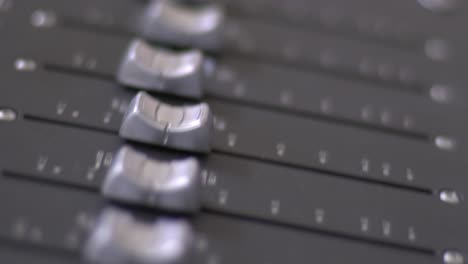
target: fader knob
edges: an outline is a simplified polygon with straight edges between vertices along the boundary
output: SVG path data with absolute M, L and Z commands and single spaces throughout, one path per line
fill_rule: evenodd
M 203 63 L 204 59 L 203 54 L 199 51 L 195 50 L 183 52 L 174 52 L 164 49 L 153 47 L 141 40 L 137 40 L 132 41 L 123 59 L 118 73 L 117 78 L 120 83 L 132 87 L 152 91 L 157 91 L 194 98 L 201 98 L 203 95 L 202 83 L 203 79 Z
M 194 242 L 195 236 L 191 227 L 186 221 L 173 219 L 160 219 L 153 222 L 145 222 L 136 219 L 130 214 L 118 209 L 107 209 L 99 218 L 93 231 L 85 246 L 85 257 L 93 263 L 106 264 L 183 264 L 190 263 L 196 253 Z
M 160 41 L 177 45 L 192 46 L 213 50 L 219 49 L 222 44 L 222 32 L 224 24 L 224 12 L 218 5 L 205 5 L 201 7 L 187 6 L 172 0 L 152 0 L 144 12 L 138 25 L 141 35 L 150 40 L 155 41 Z
M 189 151 L 206 153 L 211 150 L 211 137 L 213 122 L 213 118 L 209 107 L 206 103 L 202 103 L 186 106 L 171 105 L 160 101 L 143 92 L 139 92 L 131 102 L 128 110 L 124 117 L 119 133 L 125 139 L 182 150 Z
M 106 176 L 102 191 L 105 197 L 117 200 L 155 208 L 179 212 L 195 212 L 199 210 L 200 206 L 200 193 L 201 189 L 200 168 L 199 162 L 195 158 L 175 159 L 167 159 L 152 157 L 148 156 L 144 153 L 127 146 L 123 146 L 114 159 L 112 164 Z

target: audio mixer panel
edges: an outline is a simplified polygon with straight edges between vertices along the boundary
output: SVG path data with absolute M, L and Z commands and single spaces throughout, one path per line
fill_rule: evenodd
M 464 113 L 468 110 L 466 36 L 463 31 L 468 5 L 456 0 L 369 1 L 313 0 L 93 0 L 69 1 L 59 0 L 0 0 L 0 33 L 3 37 L 0 58 L 0 263 L 103 264 L 124 264 L 337 263 L 468 264 L 467 162 L 468 127 Z

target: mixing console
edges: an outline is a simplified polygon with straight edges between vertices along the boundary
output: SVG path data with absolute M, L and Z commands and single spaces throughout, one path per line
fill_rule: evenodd
M 465 198 L 468 193 L 468 124 L 465 114 L 468 110 L 467 41 L 464 26 L 468 21 L 468 2 L 457 0 L 287 0 L 0 0 L 0 169 L 0 263 L 47 264 L 273 264 L 291 263 L 468 264 L 468 209 Z

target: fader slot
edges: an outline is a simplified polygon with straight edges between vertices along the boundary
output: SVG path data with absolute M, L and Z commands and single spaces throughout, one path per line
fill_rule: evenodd
M 447 245 L 440 242 L 440 236 L 434 236 L 434 225 L 447 230 L 447 243 L 463 244 L 463 237 L 451 232 L 449 223 L 442 220 L 432 223 L 424 219 L 436 219 L 438 215 L 455 215 L 446 219 L 457 219 L 456 214 L 449 205 L 441 203 L 437 198 L 418 193 L 382 186 L 371 185 L 346 179 L 332 178 L 325 174 L 315 173 L 269 164 L 263 164 L 216 153 L 205 159 L 206 165 L 203 174 L 204 187 L 202 207 L 219 213 L 246 217 L 340 237 L 348 237 L 366 241 L 417 249 L 434 246 L 442 249 Z M 3 157 L 4 174 L 10 178 L 26 179 L 45 183 L 49 182 L 54 186 L 70 187 L 85 191 L 99 192 L 118 149 L 124 142 L 116 136 L 87 130 L 77 130 L 64 124 L 59 126 L 42 121 L 34 121 L 28 118 L 20 123 L 2 127 L 5 134 L 15 133 L 19 139 L 2 143 L 6 149 L 12 149 L 21 144 L 25 144 L 21 157 Z M 79 148 L 75 147 L 73 153 L 68 156 L 61 155 L 65 149 L 70 149 L 70 141 L 78 144 Z M 329 193 L 340 193 L 348 198 L 338 200 Z M 27 137 L 27 131 L 36 130 L 36 137 Z M 402 218 L 392 218 L 399 212 L 406 212 Z M 364 205 L 371 196 L 373 201 L 373 205 Z M 160 153 L 161 151 L 146 149 L 147 153 Z M 352 212 L 342 208 L 354 208 Z M 413 201 L 401 204 L 402 200 Z M 233 168 L 228 170 L 222 168 Z
M 456 125 L 447 123 L 446 119 L 437 117 L 448 113 L 449 108 L 426 98 L 402 95 L 391 91 L 374 89 L 373 85 L 364 85 L 360 83 L 351 83 L 322 76 L 245 60 L 228 58 L 217 61 L 206 61 L 205 77 L 200 86 L 205 90 L 206 96 L 262 108 L 299 115 L 329 122 L 422 140 L 431 141 L 435 137 L 444 135 L 455 129 Z M 41 38 L 46 42 L 50 39 L 49 34 L 59 35 L 70 45 L 46 58 L 41 58 L 45 50 L 42 45 L 30 51 L 30 56 L 44 61 L 43 68 L 54 72 L 74 74 L 103 79 L 116 80 L 118 69 L 130 40 L 126 38 L 101 38 L 87 34 L 80 34 L 61 31 L 52 31 L 39 34 L 37 39 Z M 266 80 L 263 76 L 270 76 Z
M 337 44 L 337 40 L 332 38 L 305 36 L 301 31 L 287 31 L 280 28 L 253 23 L 238 21 L 227 25 L 227 30 L 234 42 L 227 40 L 228 49 L 233 51 L 235 56 L 244 55 L 269 62 L 278 63 L 294 66 L 298 66 L 303 69 L 309 68 L 318 70 L 322 73 L 330 73 L 334 76 L 343 76 L 348 79 L 369 82 L 389 88 L 410 92 L 423 93 L 428 91 L 436 80 L 426 80 L 427 72 L 436 77 L 439 71 L 437 65 L 421 56 L 404 54 L 398 55 L 398 63 L 394 63 L 395 57 L 382 57 L 383 50 L 375 46 L 343 40 Z M 294 43 L 285 43 L 272 40 L 281 35 L 288 39 L 297 39 Z M 100 26 L 99 33 L 105 33 L 100 29 L 111 28 L 109 34 L 116 31 L 109 24 L 97 21 Z M 86 24 L 81 17 L 71 24 L 78 26 L 80 22 Z M 85 28 L 90 29 L 97 26 L 90 25 Z M 136 12 L 141 12 L 138 6 Z M 60 15 L 56 14 L 59 21 Z
M 429 144 L 407 139 L 403 145 L 394 142 L 401 142 L 400 137 L 389 137 L 370 132 L 366 133 L 358 129 L 341 127 L 338 131 L 336 125 L 319 122 L 297 117 L 292 118 L 287 115 L 233 105 L 215 100 L 209 100 L 217 121 L 213 142 L 214 150 L 270 162 L 275 162 L 290 166 L 297 166 L 302 168 L 330 172 L 334 175 L 338 175 L 396 185 L 420 188 L 426 192 L 435 192 L 448 185 L 461 186 L 457 175 L 448 175 L 442 179 L 438 176 L 446 170 L 442 165 L 452 168 L 461 167 L 463 163 L 453 158 L 455 152 L 437 148 L 435 144 Z M 47 120 L 59 121 L 84 127 L 117 132 L 124 114 L 134 94 L 131 90 L 116 89 L 114 83 L 77 78 L 72 85 L 68 84 L 69 76 L 63 78 L 51 75 L 47 87 L 54 96 L 43 98 L 40 104 L 32 104 L 5 91 L 2 97 L 9 98 L 11 106 L 23 108 L 26 114 L 37 113 L 33 116 Z M 42 98 L 38 90 L 33 88 L 33 74 L 24 84 L 14 89 L 24 89 L 24 93 L 35 94 L 34 98 Z M 296 139 L 298 133 L 314 135 L 305 143 Z M 441 165 L 438 170 L 425 166 L 427 162 L 436 162 Z M 85 90 L 81 87 L 94 87 L 93 96 L 89 97 L 90 90 Z M 254 135 L 265 134 L 267 130 L 271 136 L 267 137 L 259 137 Z M 352 135 L 353 140 L 344 139 Z M 251 147 L 253 141 L 257 147 Z M 291 130 L 283 130 L 287 126 Z M 239 124 L 240 116 L 243 121 Z
M 243 220 L 232 219 L 203 212 L 194 222 L 195 229 L 205 236 L 210 246 L 210 253 L 224 259 L 223 263 L 235 263 L 238 259 L 234 256 L 249 256 L 249 263 L 255 263 L 259 260 L 264 261 L 272 257 L 276 260 L 285 260 L 290 254 L 281 250 L 272 250 L 286 242 L 297 245 L 294 249 L 294 255 L 310 259 L 316 257 L 323 260 L 323 255 L 314 253 L 309 249 L 319 246 L 322 252 L 326 250 L 332 250 L 349 248 L 347 259 L 361 257 L 363 253 L 369 258 L 385 255 L 387 260 L 396 261 L 400 263 L 436 263 L 437 259 L 432 253 L 420 252 L 402 251 L 403 254 L 395 254 L 399 250 L 381 248 L 372 245 L 374 251 L 365 253 L 365 247 L 355 243 L 337 238 L 327 238 L 320 235 L 304 234 L 297 230 L 289 230 L 284 228 L 261 224 Z M 40 226 L 44 236 L 43 245 L 50 248 L 63 249 L 71 249 L 77 252 L 81 251 L 90 227 L 94 227 L 97 214 L 104 204 L 99 197 L 70 190 L 66 191 L 46 186 L 23 182 L 2 180 L 4 188 L 8 187 L 11 191 L 2 193 L 3 198 L 12 199 L 16 201 L 18 196 L 12 193 L 20 188 L 23 192 L 27 190 L 35 194 L 30 198 L 47 202 L 47 206 L 42 210 L 47 214 L 42 215 L 27 209 L 30 205 L 22 203 L 17 205 L 8 219 L 3 220 L 15 223 L 16 218 L 21 216 L 29 223 Z M 68 228 L 60 231 L 55 225 L 62 227 L 66 223 L 70 224 L 71 231 L 82 230 L 84 237 L 77 237 L 76 243 L 66 242 Z M 47 213 L 63 206 L 69 207 L 63 212 L 61 221 L 51 217 Z M 330 264 L 340 260 L 343 256 L 330 257 Z M 68 197 L 58 201 L 55 197 L 62 195 L 66 192 Z M 244 246 L 246 236 L 252 245 Z M 258 255 L 258 249 L 269 253 Z M 270 241 L 268 244 L 263 241 Z

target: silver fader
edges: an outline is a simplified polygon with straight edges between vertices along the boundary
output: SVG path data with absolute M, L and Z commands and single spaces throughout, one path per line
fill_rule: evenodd
M 100 216 L 92 233 L 86 244 L 84 254 L 87 260 L 92 263 L 107 264 L 181 264 L 190 263 L 196 253 L 194 244 L 195 236 L 191 227 L 186 221 L 170 219 L 160 219 L 153 222 L 145 222 L 136 219 L 131 215 L 119 209 L 107 209 Z
M 203 79 L 203 54 L 199 51 L 195 50 L 175 53 L 168 50 L 152 47 L 140 39 L 132 41 L 124 57 L 118 72 L 117 77 L 119 83 L 132 87 L 138 88 L 151 91 L 157 91 L 194 98 L 201 98 L 203 95 L 202 85 Z
M 224 12 L 218 5 L 211 4 L 200 7 L 187 6 L 172 0 L 153 0 L 146 9 L 139 22 L 139 26 L 140 34 L 149 40 L 160 41 L 177 45 L 189 46 L 193 46 L 211 50 L 219 49 L 222 45 L 222 33 L 225 19 Z
M 107 173 L 102 190 L 104 196 L 112 199 L 151 207 L 179 212 L 195 212 L 199 210 L 200 206 L 200 193 L 201 189 L 200 168 L 199 162 L 194 158 L 190 158 L 175 160 L 160 160 L 149 157 L 142 152 L 137 151 L 130 147 L 125 146 L 120 149 Z
M 208 153 L 211 149 L 211 136 L 213 124 L 213 118 L 209 106 L 205 103 L 187 106 L 179 106 L 167 104 L 160 101 L 143 92 L 139 92 L 131 102 L 128 110 L 124 117 L 119 133 L 121 137 L 130 140 L 182 150 L 195 152 Z

